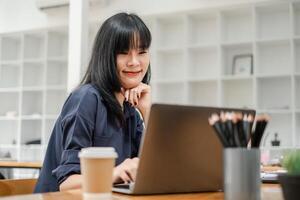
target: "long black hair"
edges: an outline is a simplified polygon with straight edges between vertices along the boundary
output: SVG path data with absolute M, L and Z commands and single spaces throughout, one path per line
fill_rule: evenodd
M 120 83 L 117 71 L 116 58 L 118 53 L 137 48 L 148 49 L 151 44 L 151 34 L 149 30 L 142 20 L 137 15 L 125 13 L 119 13 L 109 18 L 103 23 L 98 32 L 95 39 L 91 57 L 87 70 L 80 84 L 82 85 L 90 83 L 96 86 L 100 92 L 108 111 L 108 115 L 109 119 L 115 121 L 116 118 L 120 125 L 125 125 L 125 120 L 121 105 L 120 105 L 115 96 L 115 92 L 120 92 L 121 88 L 121 83 Z M 144 83 L 149 84 L 151 75 L 150 65 L 142 81 Z

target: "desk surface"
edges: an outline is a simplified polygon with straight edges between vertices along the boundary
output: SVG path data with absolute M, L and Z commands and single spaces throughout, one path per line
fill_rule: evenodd
M 158 195 L 135 196 L 116 194 L 118 193 L 113 193 L 111 200 L 166 200 L 170 199 L 179 200 L 202 200 L 200 199 L 207 200 L 220 200 L 224 198 L 223 192 L 212 192 L 210 193 L 200 193 L 180 194 Z M 65 192 L 58 192 L 39 194 L 22 195 L 16 196 L 6 197 L 2 199 L 6 200 L 38 200 L 42 199 L 47 200 L 57 200 L 61 199 L 68 200 L 82 200 L 81 190 L 73 190 Z M 264 184 L 262 187 L 262 200 L 283 200 L 282 194 L 279 185 L 275 184 Z
M 26 162 L 10 161 L 6 161 L 2 160 L 4 161 L 0 161 L 0 168 L 32 168 L 30 169 L 34 168 L 39 169 L 42 167 L 42 162 Z

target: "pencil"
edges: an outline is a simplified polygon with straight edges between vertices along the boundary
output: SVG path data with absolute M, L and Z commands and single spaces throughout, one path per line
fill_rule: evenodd
M 217 134 L 217 135 L 221 142 L 224 147 L 228 147 L 228 143 L 223 131 L 222 131 L 220 119 L 218 115 L 214 113 L 214 115 L 213 113 L 209 119 L 209 123 L 214 129 Z

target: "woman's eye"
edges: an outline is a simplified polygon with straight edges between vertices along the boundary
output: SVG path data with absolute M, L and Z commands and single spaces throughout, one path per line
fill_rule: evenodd
M 139 54 L 143 54 L 147 53 L 147 51 L 140 51 Z
M 129 53 L 125 51 L 121 51 L 123 52 L 119 52 L 118 54 L 127 55 Z

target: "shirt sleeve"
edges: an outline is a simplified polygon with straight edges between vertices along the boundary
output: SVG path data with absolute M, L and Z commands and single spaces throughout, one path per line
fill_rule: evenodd
M 79 151 L 83 148 L 92 146 L 93 135 L 94 129 L 94 124 L 92 123 L 94 114 L 93 112 L 88 113 L 87 111 L 92 107 L 92 110 L 95 110 L 97 104 L 94 104 L 95 102 L 89 100 L 89 98 L 86 98 L 85 101 L 77 102 L 78 104 L 76 111 L 70 109 L 70 114 L 62 118 L 61 123 L 57 128 L 60 128 L 63 135 L 62 138 L 62 154 L 57 156 L 61 157 L 59 165 L 52 171 L 52 175 L 56 177 L 58 184 L 60 184 L 72 174 L 80 174 L 80 161 L 78 157 Z M 82 106 L 85 109 L 81 109 Z
M 81 116 L 79 114 L 72 116 L 65 120 L 63 126 L 63 131 L 64 135 L 63 140 L 63 149 L 61 157 L 61 161 L 58 167 L 52 171 L 52 175 L 54 175 L 57 179 L 59 185 L 69 176 L 73 174 L 80 174 L 80 161 L 78 157 L 78 154 L 81 148 L 92 146 L 92 137 L 93 127 Z

